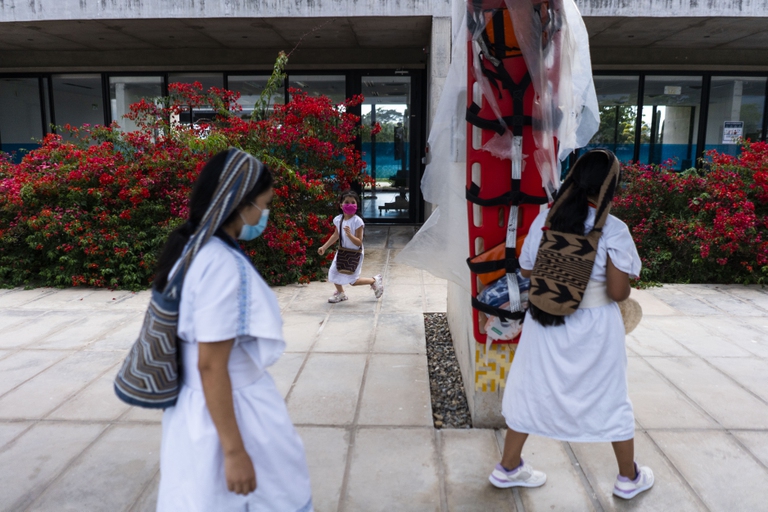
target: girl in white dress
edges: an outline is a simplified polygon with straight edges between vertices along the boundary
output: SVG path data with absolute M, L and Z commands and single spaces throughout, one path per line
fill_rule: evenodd
M 269 170 L 249 155 L 234 148 L 214 156 L 206 165 L 197 181 L 190 200 L 190 220 L 171 235 L 159 262 L 155 285 L 161 289 L 190 237 L 206 214 L 218 207 L 213 198 L 226 183 L 258 168 L 254 185 L 242 191 L 242 199 L 232 204 L 228 211 L 212 211 L 218 222 L 213 236 L 199 248 L 186 273 L 181 294 L 177 332 L 181 352 L 183 383 L 176 405 L 165 410 L 162 423 L 161 474 L 157 507 L 158 512 L 312 511 L 311 489 L 303 445 L 289 418 L 284 401 L 267 370 L 280 356 L 285 348 L 279 307 L 275 296 L 240 248 L 235 239 L 252 240 L 266 228 L 272 191 L 272 178 Z
M 628 500 L 653 486 L 653 471 L 634 463 L 634 415 L 627 388 L 625 330 L 617 302 L 628 298 L 631 290 L 628 279 L 639 277 L 641 263 L 628 228 L 621 220 L 609 215 L 603 227 L 589 284 L 577 311 L 566 317 L 551 315 L 532 305 L 526 315 L 520 340 L 509 374 L 503 398 L 502 411 L 508 427 L 502 460 L 489 477 L 494 486 L 504 488 L 517 486 L 536 487 L 545 484 L 546 474 L 533 469 L 521 459 L 522 449 L 529 433 L 570 442 L 612 442 L 620 471 L 612 493 Z M 596 213 L 594 204 L 616 158 L 612 153 L 602 150 L 587 152 L 574 166 L 569 177 L 574 180 L 577 191 L 566 198 L 551 219 L 551 230 L 583 235 L 593 229 Z M 523 277 L 531 277 L 548 212 L 544 210 L 532 223 L 519 259 Z M 614 194 L 612 189 L 605 201 L 610 201 Z
M 343 213 L 333 219 L 335 230 L 333 235 L 318 249 L 318 253 L 321 257 L 341 237 L 343 247 L 354 250 L 360 250 L 363 254 L 363 237 L 365 224 L 362 218 L 355 214 L 360 209 L 360 198 L 356 192 L 348 190 L 340 194 L 340 208 Z M 335 285 L 336 291 L 327 301 L 331 303 L 337 303 L 349 299 L 344 292 L 343 285 L 350 285 L 354 286 L 369 285 L 372 289 L 377 299 L 382 296 L 384 289 L 382 278 L 380 274 L 370 278 L 360 278 L 364 255 L 362 254 L 357 267 L 353 274 L 343 274 L 338 271 L 336 263 L 338 255 L 338 251 L 334 258 L 329 271 L 328 280 Z

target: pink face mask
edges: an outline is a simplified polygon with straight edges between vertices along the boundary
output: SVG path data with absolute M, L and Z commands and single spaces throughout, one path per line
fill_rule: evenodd
M 349 215 L 353 215 L 356 213 L 357 209 L 357 205 L 353 203 L 349 203 L 345 204 L 342 204 L 341 207 L 344 214 Z

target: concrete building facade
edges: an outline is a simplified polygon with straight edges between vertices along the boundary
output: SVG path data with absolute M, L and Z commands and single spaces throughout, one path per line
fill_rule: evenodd
M 8 152 L 31 148 L 53 125 L 120 122 L 126 130 L 132 126 L 121 117 L 134 100 L 163 94 L 172 81 L 195 81 L 241 91 L 244 109 L 261 88 L 279 51 L 291 52 L 287 85 L 338 99 L 361 92 L 369 97 L 361 112 L 367 122 L 377 115 L 379 122 L 402 124 L 405 140 L 399 149 L 395 140 L 378 140 L 376 149 L 363 144 L 370 167 L 385 188 L 382 195 L 368 202 L 365 213 L 371 221 L 420 223 L 428 214 L 418 188 L 429 125 L 450 64 L 452 35 L 461 21 L 463 2 L 458 0 L 207 0 L 171 0 L 165 3 L 142 0 L 0 0 L 0 149 Z M 762 141 L 766 134 L 766 89 L 768 85 L 768 37 L 764 31 L 768 0 L 577 0 L 590 34 L 595 79 L 604 122 L 593 143 L 613 148 L 623 160 L 659 162 L 673 158 L 680 169 L 694 166 L 708 148 L 736 153 L 738 135 Z

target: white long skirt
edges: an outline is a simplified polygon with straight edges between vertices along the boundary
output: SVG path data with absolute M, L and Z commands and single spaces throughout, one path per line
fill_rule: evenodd
M 208 411 L 196 366 L 185 366 L 192 369 L 186 376 L 176 406 L 165 410 L 162 423 L 161 478 L 157 507 L 157 512 L 235 512 L 258 511 L 281 512 L 312 512 L 310 483 L 303 445 L 290 419 L 283 399 L 269 374 L 263 371 L 254 382 L 252 370 L 249 375 L 233 374 L 230 358 L 230 375 L 232 382 L 235 414 L 244 444 L 256 470 L 257 490 L 246 497 L 228 491 L 224 471 L 224 459 L 217 431 Z M 247 356 L 233 349 L 232 357 Z M 250 366 L 248 361 L 243 361 L 241 368 Z M 185 363 L 193 362 L 185 356 Z
M 623 321 L 617 303 L 612 303 L 599 307 L 578 310 L 566 318 L 565 325 L 545 327 L 537 323 L 527 314 L 519 344 L 512 363 L 503 398 L 502 411 L 508 426 L 516 431 L 572 442 L 622 441 L 634 438 L 634 416 L 627 385 L 627 361 Z

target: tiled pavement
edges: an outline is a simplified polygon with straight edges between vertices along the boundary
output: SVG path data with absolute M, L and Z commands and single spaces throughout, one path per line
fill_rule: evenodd
M 445 284 L 426 273 L 394 263 L 392 258 L 411 236 L 412 228 L 367 228 L 365 274 L 384 273 L 387 290 L 380 302 L 364 287 L 349 290 L 350 301 L 334 305 L 325 302 L 333 287 L 326 283 L 275 288 L 283 311 L 288 351 L 271 370 L 306 445 L 317 511 L 436 511 L 665 510 L 768 511 L 768 292 L 754 286 L 670 286 L 634 293 L 646 311 L 640 327 L 628 337 L 630 391 L 637 419 L 637 457 L 657 474 L 655 489 L 627 503 L 609 495 L 616 469 L 610 445 L 566 443 L 532 437 L 526 447 L 525 458 L 548 474 L 548 483 L 541 489 L 510 491 L 492 489 L 485 478 L 499 456 L 502 433 L 491 430 L 438 430 L 432 429 L 422 311 L 445 311 Z M 0 510 L 153 511 L 158 479 L 159 413 L 126 407 L 113 396 L 111 379 L 139 329 L 148 294 L 76 289 L 0 290 Z

